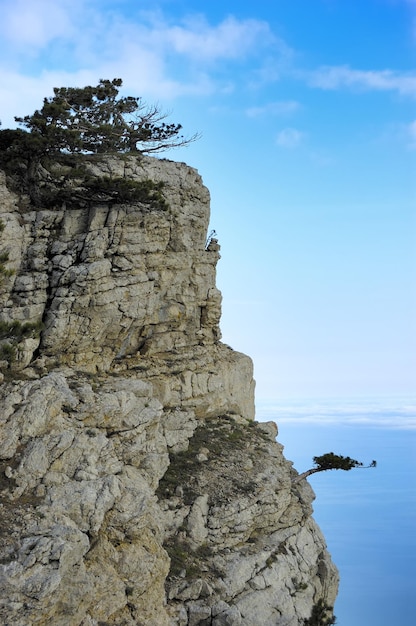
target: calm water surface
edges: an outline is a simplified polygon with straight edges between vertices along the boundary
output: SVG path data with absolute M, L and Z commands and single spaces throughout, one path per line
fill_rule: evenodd
M 400 403 L 387 402 L 375 404 L 369 401 L 358 403 L 285 403 L 277 402 L 257 403 L 257 419 L 264 421 L 271 419 L 279 425 L 278 441 L 285 446 L 284 453 L 299 472 L 312 467 L 312 457 L 328 452 L 350 456 L 366 463 L 376 459 L 378 468 L 323 472 L 310 477 L 309 481 L 315 491 L 314 516 L 325 536 L 329 551 L 340 572 L 341 580 L 335 611 L 338 626 L 409 626 L 415 622 L 414 597 L 416 593 L 416 404 L 407 399 Z

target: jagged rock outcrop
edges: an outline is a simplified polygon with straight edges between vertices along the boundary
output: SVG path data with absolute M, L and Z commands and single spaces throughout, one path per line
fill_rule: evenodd
M 56 164 L 40 173 L 38 185 L 73 190 L 73 203 L 56 194 L 54 206 L 34 206 L 27 195 L 15 192 L 2 173 L 0 188 L 2 266 L 1 282 L 0 349 L 3 378 L 0 395 L 0 517 L 0 621 L 6 625 L 94 626 L 103 625 L 192 626 L 208 624 L 215 626 L 301 626 L 320 597 L 332 606 L 337 591 L 337 574 L 312 515 L 313 493 L 306 481 L 292 486 L 293 465 L 284 458 L 275 425 L 254 422 L 254 386 L 251 359 L 220 343 L 221 296 L 214 281 L 219 248 L 215 240 L 206 244 L 210 197 L 195 170 L 183 164 L 149 158 L 108 156 L 86 159 L 87 174 L 98 181 L 112 179 L 161 183 L 164 202 L 120 201 L 112 193 L 89 197 L 68 166 Z

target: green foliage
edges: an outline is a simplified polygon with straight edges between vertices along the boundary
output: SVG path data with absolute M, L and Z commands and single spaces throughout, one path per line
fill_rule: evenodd
M 349 457 L 350 456 L 344 457 L 331 452 L 320 456 L 313 457 L 314 464 L 322 471 L 334 469 L 341 469 L 347 471 L 353 468 L 358 467 L 363 467 L 363 463 Z
M 172 505 L 179 497 L 184 505 L 192 505 L 199 496 L 207 493 L 209 506 L 227 506 L 230 498 L 240 497 L 245 498 L 249 492 L 251 499 L 259 484 L 252 479 L 258 470 L 237 471 L 236 468 L 241 468 L 241 458 L 251 454 L 254 460 L 269 438 L 254 422 L 239 423 L 229 414 L 202 420 L 190 439 L 188 449 L 170 454 L 170 465 L 160 482 L 156 493 L 161 501 L 173 498 Z M 212 549 L 208 542 L 195 548 L 187 537 L 187 526 L 185 521 L 184 527 L 178 529 L 177 533 L 168 538 L 164 545 L 171 559 L 170 578 L 176 578 L 185 569 L 187 578 L 206 576 L 206 565 L 212 554 Z M 212 561 L 209 566 L 209 575 L 216 577 L 222 575 L 214 570 Z M 198 457 L 204 448 L 208 459 L 201 461 Z M 221 476 L 221 481 L 215 480 L 216 476 Z
M 182 451 L 171 454 L 170 463 L 168 470 L 160 481 L 157 493 L 160 498 L 173 496 L 177 486 L 182 484 L 184 493 L 184 502 L 191 505 L 196 497 L 202 494 L 198 488 L 197 476 L 202 466 L 196 460 L 198 452 L 204 447 L 209 450 L 209 460 L 207 467 L 212 462 L 218 463 L 229 462 L 229 458 L 237 451 L 247 451 L 250 443 L 260 448 L 268 440 L 267 436 L 251 422 L 247 426 L 239 424 L 231 417 L 226 415 L 208 420 L 196 428 L 193 436 L 189 441 L 189 446 L 187 450 Z M 255 485 L 248 477 L 243 481 L 240 476 L 236 475 L 230 477 L 228 484 L 229 488 L 242 494 L 252 492 Z M 221 496 L 217 493 L 214 497 L 217 499 Z M 184 480 L 184 477 L 192 477 L 192 479 Z
M 27 132 L 20 129 L 5 129 L 0 131 L 0 166 L 10 175 L 16 174 L 20 178 L 30 175 L 31 166 L 38 163 L 43 155 L 47 152 L 45 141 L 40 135 Z
M 340 455 L 337 455 L 332 452 L 319 456 L 313 457 L 314 464 L 317 466 L 315 471 L 323 471 L 337 469 L 348 471 L 354 468 L 375 467 L 377 462 L 374 459 L 369 466 L 366 466 L 361 462 L 351 458 L 349 456 L 345 457 Z
M 330 470 L 341 470 L 348 471 L 354 468 L 365 468 L 376 467 L 377 463 L 374 459 L 370 464 L 366 466 L 361 462 L 351 458 L 350 456 L 345 457 L 340 455 L 336 455 L 332 452 L 319 456 L 312 457 L 315 465 L 316 466 L 300 474 L 292 479 L 292 484 L 298 483 L 305 478 L 315 473 Z
M 304 621 L 304 626 L 330 626 L 336 623 L 336 618 L 332 615 L 333 607 L 328 606 L 326 602 L 322 599 L 319 599 L 317 603 L 313 607 L 312 612 L 310 618 Z
M 2 283 L 2 279 L 3 279 L 14 274 L 13 270 L 8 269 L 5 264 L 9 259 L 9 254 L 7 253 L 1 253 L 0 256 L 0 284 Z
M 162 194 L 162 190 L 164 186 L 163 181 L 157 182 L 147 179 L 139 181 L 131 180 L 119 177 L 113 178 L 106 177 L 102 178 L 91 178 L 84 183 L 89 193 L 89 197 L 95 198 L 93 196 L 105 195 L 109 196 L 113 202 L 118 203 L 140 202 L 154 208 L 167 208 L 167 204 Z
M 0 360 L 5 361 L 10 364 L 15 361 L 17 351 L 17 347 L 15 342 L 11 343 L 7 342 L 3 342 L 5 343 L 0 344 Z
M 62 207 L 65 203 L 66 207 L 95 204 L 93 203 L 107 202 L 111 204 L 132 203 L 140 203 L 152 209 L 166 210 L 168 206 L 162 192 L 164 185 L 163 181 L 156 182 L 149 179 L 139 180 L 131 180 L 120 177 L 105 177 L 99 178 L 88 175 L 85 169 L 79 165 L 73 170 L 68 171 L 61 181 L 56 174 L 56 180 L 52 180 L 46 185 L 38 185 L 32 186 L 31 194 L 32 202 L 37 206 L 48 208 Z M 55 175 L 53 170 L 50 175 Z
M 180 133 L 182 125 L 164 122 L 167 116 L 156 105 L 148 106 L 139 98 L 130 96 L 124 97 L 118 96 L 123 80 L 116 78 L 110 81 L 101 79 L 97 86 L 54 88 L 54 96 L 44 99 L 42 108 L 29 115 L 16 119 L 25 129 L 0 129 L 0 165 L 8 175 L 8 184 L 15 192 L 28 194 L 34 206 L 53 207 L 79 199 L 79 192 L 86 191 L 80 201 L 90 202 L 94 195 L 108 195 L 111 202 L 143 202 L 154 208 L 167 208 L 161 192 L 161 184 L 150 181 L 128 181 L 121 178 L 88 179 L 83 158 L 108 153 L 125 153 L 148 154 L 186 145 L 198 139 L 197 135 L 187 138 Z M 67 165 L 70 161 L 69 172 L 64 176 L 58 166 Z M 81 191 L 77 188 L 77 181 L 81 185 Z
M 209 558 L 213 556 L 213 549 L 207 544 L 202 544 L 196 548 L 192 546 L 187 539 L 180 539 L 175 536 L 173 536 L 164 543 L 164 547 L 167 551 L 171 560 L 169 575 L 170 579 L 179 577 L 185 569 L 187 579 L 192 580 L 206 575 L 206 563 Z
M 0 253 L 0 285 L 5 277 L 12 275 L 14 273 L 13 270 L 8 269 L 5 264 L 9 259 L 9 253 L 5 252 L 4 253 Z M 5 227 L 5 226 L 2 220 L 0 220 L 0 234 L 2 233 Z
M 41 143 L 35 135 L 31 135 L 27 132 L 20 129 L 5 129 L 0 131 L 0 154 L 3 155 L 8 154 L 8 160 L 10 160 L 14 157 L 18 157 L 23 154 L 29 151 L 37 152 L 36 146 L 38 147 L 40 152 Z
M 148 106 L 140 98 L 118 96 L 123 81 L 117 78 L 111 81 L 101 79 L 98 85 L 79 88 L 55 88 L 53 97 L 44 99 L 42 108 L 22 118 L 15 118 L 25 129 L 10 129 L 0 130 L 0 165 L 8 175 L 8 184 L 15 192 L 28 194 L 34 206 L 49 208 L 80 202 L 84 205 L 103 200 L 115 203 L 140 202 L 152 208 L 166 209 L 167 205 L 161 190 L 164 183 L 147 180 L 135 181 L 117 177 L 99 178 L 88 176 L 85 159 L 92 159 L 94 155 L 108 153 L 128 153 L 147 154 L 187 145 L 198 137 L 186 138 L 180 134 L 181 125 L 164 122 L 166 115 L 156 106 Z M 5 274 L 4 260 L 0 260 L 0 273 Z
M 32 323 L 30 322 L 22 323 L 19 321 L 15 320 L 11 322 L 0 321 L 0 360 L 5 361 L 10 365 L 16 360 L 18 343 L 27 338 L 34 338 L 39 336 L 43 327 L 42 321 Z
M 42 108 L 27 116 L 15 119 L 28 130 L 31 136 L 31 150 L 45 154 L 68 153 L 98 153 L 139 151 L 146 154 L 186 145 L 195 140 L 197 136 L 186 139 L 180 132 L 182 125 L 164 122 L 167 116 L 159 110 L 157 106 L 148 106 L 139 98 L 130 96 L 118 97 L 123 80 L 116 78 L 110 81 L 102 79 L 97 86 L 54 88 L 54 97 L 44 99 Z M 0 139 L 0 151 L 4 145 L 9 147 L 15 142 L 21 143 L 27 140 L 13 131 L 2 131 L 8 133 Z
M 9 322 L 0 321 L 0 339 L 6 339 L 13 340 L 18 342 L 24 339 L 32 337 L 33 338 L 39 336 L 43 326 L 41 321 L 32 323 L 28 322 L 22 323 L 17 320 Z

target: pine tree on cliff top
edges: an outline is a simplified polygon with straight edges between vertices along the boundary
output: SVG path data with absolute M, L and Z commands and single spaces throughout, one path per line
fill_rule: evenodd
M 186 146 L 197 139 L 198 135 L 187 138 L 180 134 L 182 124 L 166 123 L 167 114 L 161 112 L 157 105 L 149 106 L 140 98 L 129 96 L 120 98 L 119 93 L 123 81 L 119 78 L 111 80 L 100 79 L 98 86 L 54 88 L 54 96 L 44 99 L 42 108 L 30 115 L 14 118 L 29 131 L 30 137 L 21 131 L 0 131 L 0 150 L 7 148 L 7 144 L 27 142 L 28 148 L 42 154 L 52 154 L 56 153 L 73 154 L 79 153 L 138 152 L 145 154 L 163 151 L 172 148 Z

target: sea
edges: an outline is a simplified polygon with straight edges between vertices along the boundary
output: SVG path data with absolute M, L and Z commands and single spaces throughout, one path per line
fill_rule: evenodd
M 315 399 L 264 401 L 257 401 L 256 419 L 260 421 L 276 421 L 279 431 L 277 439 L 284 447 L 285 456 L 299 472 L 313 467 L 312 457 L 329 452 L 358 459 L 366 465 L 376 460 L 376 468 L 348 470 L 333 470 L 312 475 L 308 479 L 316 495 L 314 503 L 314 517 L 326 539 L 328 549 L 340 573 L 339 593 L 334 609 L 338 626 L 409 626 L 416 623 L 415 611 L 416 589 L 416 397 L 405 398 Z

